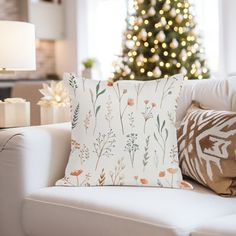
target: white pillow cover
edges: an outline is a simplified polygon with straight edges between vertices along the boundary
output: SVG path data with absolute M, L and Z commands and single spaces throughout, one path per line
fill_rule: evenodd
M 181 188 L 192 188 L 189 184 L 183 181 L 178 160 L 177 139 L 175 123 L 176 115 L 177 99 L 179 95 L 182 83 L 182 76 L 178 75 L 165 79 L 153 81 L 140 82 L 136 81 L 119 81 L 119 82 L 87 80 L 81 79 L 72 74 L 66 73 L 64 76 L 64 83 L 68 87 L 72 105 L 72 129 L 71 152 L 65 173 L 65 177 L 57 182 L 56 185 L 73 186 L 118 185 L 142 185 Z

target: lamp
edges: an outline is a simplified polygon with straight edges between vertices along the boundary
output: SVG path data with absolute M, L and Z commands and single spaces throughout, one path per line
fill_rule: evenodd
M 10 73 L 16 71 L 28 71 L 36 69 L 35 56 L 35 29 L 34 25 L 27 23 L 23 22 L 9 21 L 0 21 L 0 74 Z M 0 101 L 0 127 L 3 128 L 9 127 L 30 126 L 30 103 L 20 98 L 11 98 L 9 99 L 5 99 L 4 102 Z
M 33 24 L 23 22 L 11 21 L 0 21 L 0 73 L 8 73 L 14 71 L 32 71 L 36 69 L 35 50 L 35 28 Z

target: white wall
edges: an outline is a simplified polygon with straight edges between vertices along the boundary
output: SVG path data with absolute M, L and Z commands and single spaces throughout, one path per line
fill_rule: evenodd
M 236 75 L 236 1 L 234 0 L 221 0 L 221 10 L 222 8 L 221 17 L 221 36 L 222 44 L 221 53 L 222 59 L 221 57 L 221 62 L 223 65 L 223 69 L 225 73 L 225 76 L 234 75 Z
M 58 75 L 62 76 L 64 72 L 72 72 L 77 73 L 78 71 L 78 58 L 77 51 L 78 47 L 77 42 L 77 15 L 78 17 L 77 10 L 78 0 L 64 0 L 63 3 L 65 6 L 65 39 L 63 40 L 56 41 L 55 49 L 56 59 L 56 71 Z
M 59 75 L 62 75 L 66 71 L 70 72 L 74 72 L 78 73 L 80 68 L 81 62 L 84 58 L 88 57 L 88 39 L 84 36 L 89 34 L 87 32 L 87 28 L 88 19 L 86 18 L 87 14 L 88 1 L 84 0 L 64 0 L 65 8 L 65 18 L 66 36 L 65 40 L 57 41 L 56 44 L 56 70 Z M 220 25 L 220 42 L 221 46 L 220 55 L 220 69 L 224 73 L 219 77 L 224 78 L 230 75 L 236 75 L 236 32 L 235 28 L 236 24 L 236 0 L 220 0 L 220 6 L 219 8 L 221 20 Z M 82 35 L 78 34 L 83 31 Z

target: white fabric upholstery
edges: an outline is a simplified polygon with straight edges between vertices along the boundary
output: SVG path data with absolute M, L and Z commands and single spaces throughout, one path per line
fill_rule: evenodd
M 152 236 L 160 235 L 167 236 L 172 236 L 176 235 L 180 236 L 189 235 L 192 229 L 202 224 L 210 219 L 223 215 L 236 213 L 236 198 L 229 199 L 220 197 L 208 190 L 195 184 L 195 189 L 190 191 L 184 190 L 157 188 L 145 187 L 147 188 L 133 187 L 92 187 L 88 188 L 58 187 L 45 188 L 38 191 L 29 196 L 25 201 L 23 211 L 23 222 L 25 230 L 30 235 L 39 236 L 48 236 L 55 235 L 60 236 L 87 235 L 116 236 L 120 235 L 139 236 L 143 235 Z
M 192 236 L 235 236 L 236 234 L 236 214 L 231 214 L 233 215 L 229 215 L 221 217 L 208 221 L 202 225 L 202 226 L 195 230 L 194 231 L 191 235 Z
M 66 124 L 54 125 L 35 127 L 21 128 L 4 130 L 0 131 L 0 236 L 23 236 L 24 234 L 21 228 L 21 213 L 23 199 L 29 194 L 43 187 L 46 187 L 54 184 L 57 179 L 62 177 L 64 173 L 64 169 L 66 165 L 69 154 L 70 144 L 70 123 Z
M 65 124 L 13 129 L 0 131 L 0 236 L 26 236 L 21 227 L 22 220 L 28 236 L 70 236 L 68 232 L 74 235 L 90 236 L 95 235 L 101 236 L 110 235 L 114 236 L 121 235 L 150 236 L 189 235 L 194 230 L 193 236 L 215 235 L 214 227 L 220 235 L 228 236 L 236 235 L 236 231 L 233 224 L 222 218 L 236 213 L 236 198 L 222 198 L 209 191 L 195 185 L 195 191 L 189 191 L 169 189 L 112 187 L 96 188 L 74 188 L 50 187 L 55 181 L 63 176 L 65 167 L 68 159 L 70 146 L 70 124 Z M 194 99 L 214 109 L 236 111 L 236 80 L 231 79 L 227 81 L 187 81 L 182 92 L 182 96 L 179 101 L 178 114 L 179 120 L 183 117 L 189 104 Z M 28 196 L 25 201 L 22 214 L 22 202 Z M 236 220 L 232 217 L 233 223 Z M 155 202 L 160 202 L 154 206 Z
M 236 78 L 232 78 L 227 80 L 216 80 L 216 79 L 197 81 L 185 81 L 182 90 L 178 103 L 177 116 L 177 122 L 181 121 L 186 113 L 186 112 L 192 101 L 197 101 L 202 105 L 209 108 L 217 110 L 223 110 L 232 111 L 230 110 L 236 111 Z

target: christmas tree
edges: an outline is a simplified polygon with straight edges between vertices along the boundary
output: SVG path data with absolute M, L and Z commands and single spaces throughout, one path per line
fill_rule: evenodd
M 202 79 L 209 78 L 210 73 L 204 58 L 204 51 L 201 46 L 200 39 L 196 32 L 196 24 L 193 15 L 191 14 L 193 6 L 189 4 L 188 0 L 134 0 L 134 13 L 127 18 L 127 29 L 124 34 L 123 49 L 123 53 L 119 60 L 114 66 L 113 80 L 128 80 L 132 79 L 139 80 L 149 80 L 162 78 L 179 73 L 183 74 L 185 79 Z

